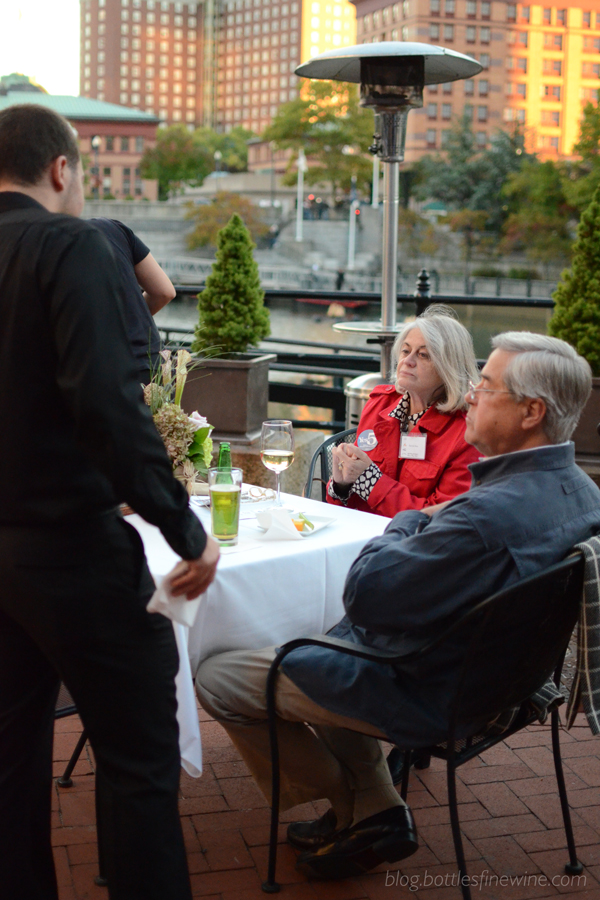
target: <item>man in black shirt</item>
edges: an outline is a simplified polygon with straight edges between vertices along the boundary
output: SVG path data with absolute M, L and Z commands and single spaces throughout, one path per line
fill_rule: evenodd
M 191 895 L 177 805 L 179 756 L 174 679 L 179 663 L 170 621 L 145 611 L 153 586 L 138 534 L 118 513 L 118 501 L 126 501 L 161 531 L 173 549 L 188 562 L 187 569 L 174 583 L 175 592 L 190 598 L 205 590 L 214 577 L 219 551 L 190 510 L 185 490 L 172 476 L 171 465 L 140 394 L 135 362 L 127 339 L 118 272 L 108 244 L 93 226 L 78 219 L 83 205 L 81 162 L 69 123 L 47 109 L 29 104 L 7 108 L 0 113 L 0 502 L 0 890 L 3 900 L 57 900 L 57 891 L 50 842 L 53 713 L 60 679 L 65 682 L 76 702 L 95 754 L 97 807 L 102 827 L 102 851 L 111 900 L 189 900 Z
M 129 227 L 117 220 L 100 217 L 88 220 L 102 232 L 107 239 L 113 251 L 122 282 L 125 305 L 126 324 L 130 344 L 138 366 L 138 377 L 142 384 L 148 384 L 161 361 L 159 355 L 162 344 L 153 316 L 175 297 L 175 289 L 169 278 L 151 254 L 149 249 Z

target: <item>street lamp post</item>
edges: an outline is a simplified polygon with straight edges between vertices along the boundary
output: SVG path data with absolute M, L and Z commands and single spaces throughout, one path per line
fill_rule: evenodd
M 452 50 L 437 46 L 413 42 L 382 42 L 355 46 L 326 52 L 299 66 L 295 73 L 302 77 L 360 83 L 360 105 L 372 109 L 375 114 L 375 133 L 371 152 L 382 161 L 384 173 L 383 198 L 382 297 L 380 322 L 342 323 L 333 327 L 340 330 L 376 335 L 381 344 L 381 371 L 375 383 L 387 380 L 391 366 L 391 349 L 396 332 L 398 211 L 399 165 L 404 159 L 407 116 L 410 109 L 423 107 L 423 87 L 430 84 L 445 83 L 464 78 L 470 78 L 482 70 L 482 66 L 472 58 Z
M 303 238 L 304 190 L 304 176 L 307 166 L 304 150 L 301 147 L 298 154 L 297 169 L 298 167 L 297 180 L 297 198 L 296 221 L 296 242 L 302 242 Z
M 216 176 L 215 181 L 215 194 L 219 189 L 219 181 L 221 166 L 222 155 L 221 151 L 217 150 L 213 153 L 213 158 L 215 163 L 215 167 L 214 171 Z
M 99 135 L 94 135 L 91 139 L 91 146 L 94 152 L 94 183 L 92 189 L 92 193 L 95 200 L 99 199 L 100 174 L 99 173 L 99 149 L 101 142 Z

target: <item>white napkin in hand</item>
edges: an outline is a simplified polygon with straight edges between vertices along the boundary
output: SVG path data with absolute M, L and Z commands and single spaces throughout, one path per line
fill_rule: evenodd
M 151 613 L 160 613 L 173 621 L 188 627 L 193 627 L 200 604 L 201 595 L 191 601 L 187 600 L 185 594 L 176 597 L 172 595 L 171 590 L 172 579 L 187 571 L 187 563 L 181 560 L 162 580 L 147 605 L 147 611 Z
M 303 540 L 295 526 L 291 518 L 290 511 L 283 508 L 273 508 L 268 510 L 255 513 L 258 523 L 267 530 L 263 536 L 262 540 Z

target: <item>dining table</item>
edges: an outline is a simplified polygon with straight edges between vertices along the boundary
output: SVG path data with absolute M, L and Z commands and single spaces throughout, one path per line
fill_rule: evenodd
M 274 506 L 272 497 L 263 498 L 265 493 L 245 485 L 242 495 L 238 544 L 232 547 L 223 547 L 215 579 L 200 599 L 194 624 L 189 628 L 173 622 L 180 658 L 180 667 L 176 682 L 182 765 L 191 776 L 200 776 L 202 769 L 201 740 L 193 682 L 197 669 L 207 657 L 230 650 L 256 649 L 284 643 L 292 638 L 326 632 L 345 614 L 342 599 L 344 583 L 351 564 L 368 541 L 382 534 L 390 519 L 384 517 L 289 494 L 281 494 L 283 507 L 306 516 L 315 527 L 302 534 L 284 536 L 263 530 L 256 516 Z M 150 570 L 158 585 L 180 560 L 157 529 L 134 514 L 126 518 L 141 534 Z M 210 534 L 210 511 L 201 498 L 193 498 L 189 505 Z

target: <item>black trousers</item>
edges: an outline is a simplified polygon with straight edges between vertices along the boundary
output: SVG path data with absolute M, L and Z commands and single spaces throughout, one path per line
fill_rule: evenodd
M 102 856 L 111 900 L 192 900 L 178 809 L 178 791 L 180 762 L 174 679 L 178 668 L 178 656 L 171 623 L 162 616 L 148 614 L 144 608 L 153 588 L 138 533 L 114 514 L 81 527 L 39 528 L 0 526 L 0 895 L 3 900 L 54 900 L 58 897 L 50 841 L 54 707 L 61 678 L 74 697 L 96 758 L 96 804 L 102 824 Z

